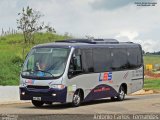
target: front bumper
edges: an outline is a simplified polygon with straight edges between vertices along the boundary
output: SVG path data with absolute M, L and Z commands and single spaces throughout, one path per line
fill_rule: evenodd
M 47 89 L 30 89 L 25 87 L 21 87 L 19 88 L 20 92 L 20 100 L 33 100 L 33 97 L 41 97 L 41 101 L 48 102 L 66 102 L 67 92 L 67 87 L 64 87 L 66 88 L 59 90 L 61 89 L 55 89 L 51 88 Z M 56 94 L 56 96 L 53 96 L 53 94 Z

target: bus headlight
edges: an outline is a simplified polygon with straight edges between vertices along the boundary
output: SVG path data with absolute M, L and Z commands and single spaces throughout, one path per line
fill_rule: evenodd
M 25 92 L 21 92 L 22 95 L 25 95 Z
M 60 89 L 64 89 L 66 87 L 62 84 L 52 84 L 48 87 L 53 88 Z

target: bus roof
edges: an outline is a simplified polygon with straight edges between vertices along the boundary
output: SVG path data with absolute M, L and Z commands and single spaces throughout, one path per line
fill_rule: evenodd
M 140 47 L 140 45 L 132 42 L 118 42 L 117 40 L 113 39 L 91 39 L 93 40 L 87 39 L 71 39 L 67 40 L 62 40 L 56 41 L 52 43 L 40 44 L 36 46 L 33 47 L 36 48 L 51 47 L 58 47 L 67 48 L 71 47 L 78 48 L 89 48 L 106 47 L 111 48 L 109 47 L 118 48 L 131 48 Z

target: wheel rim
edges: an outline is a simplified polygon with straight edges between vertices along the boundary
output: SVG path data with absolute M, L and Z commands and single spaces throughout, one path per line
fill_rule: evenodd
M 78 95 L 74 95 L 74 96 L 73 100 L 75 105 L 78 105 L 80 102 L 80 96 Z
M 122 88 L 119 94 L 120 98 L 123 99 L 125 94 Z

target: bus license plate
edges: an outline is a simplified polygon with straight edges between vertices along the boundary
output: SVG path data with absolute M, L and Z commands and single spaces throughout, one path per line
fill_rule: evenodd
M 41 97 L 33 97 L 33 100 L 41 101 Z

